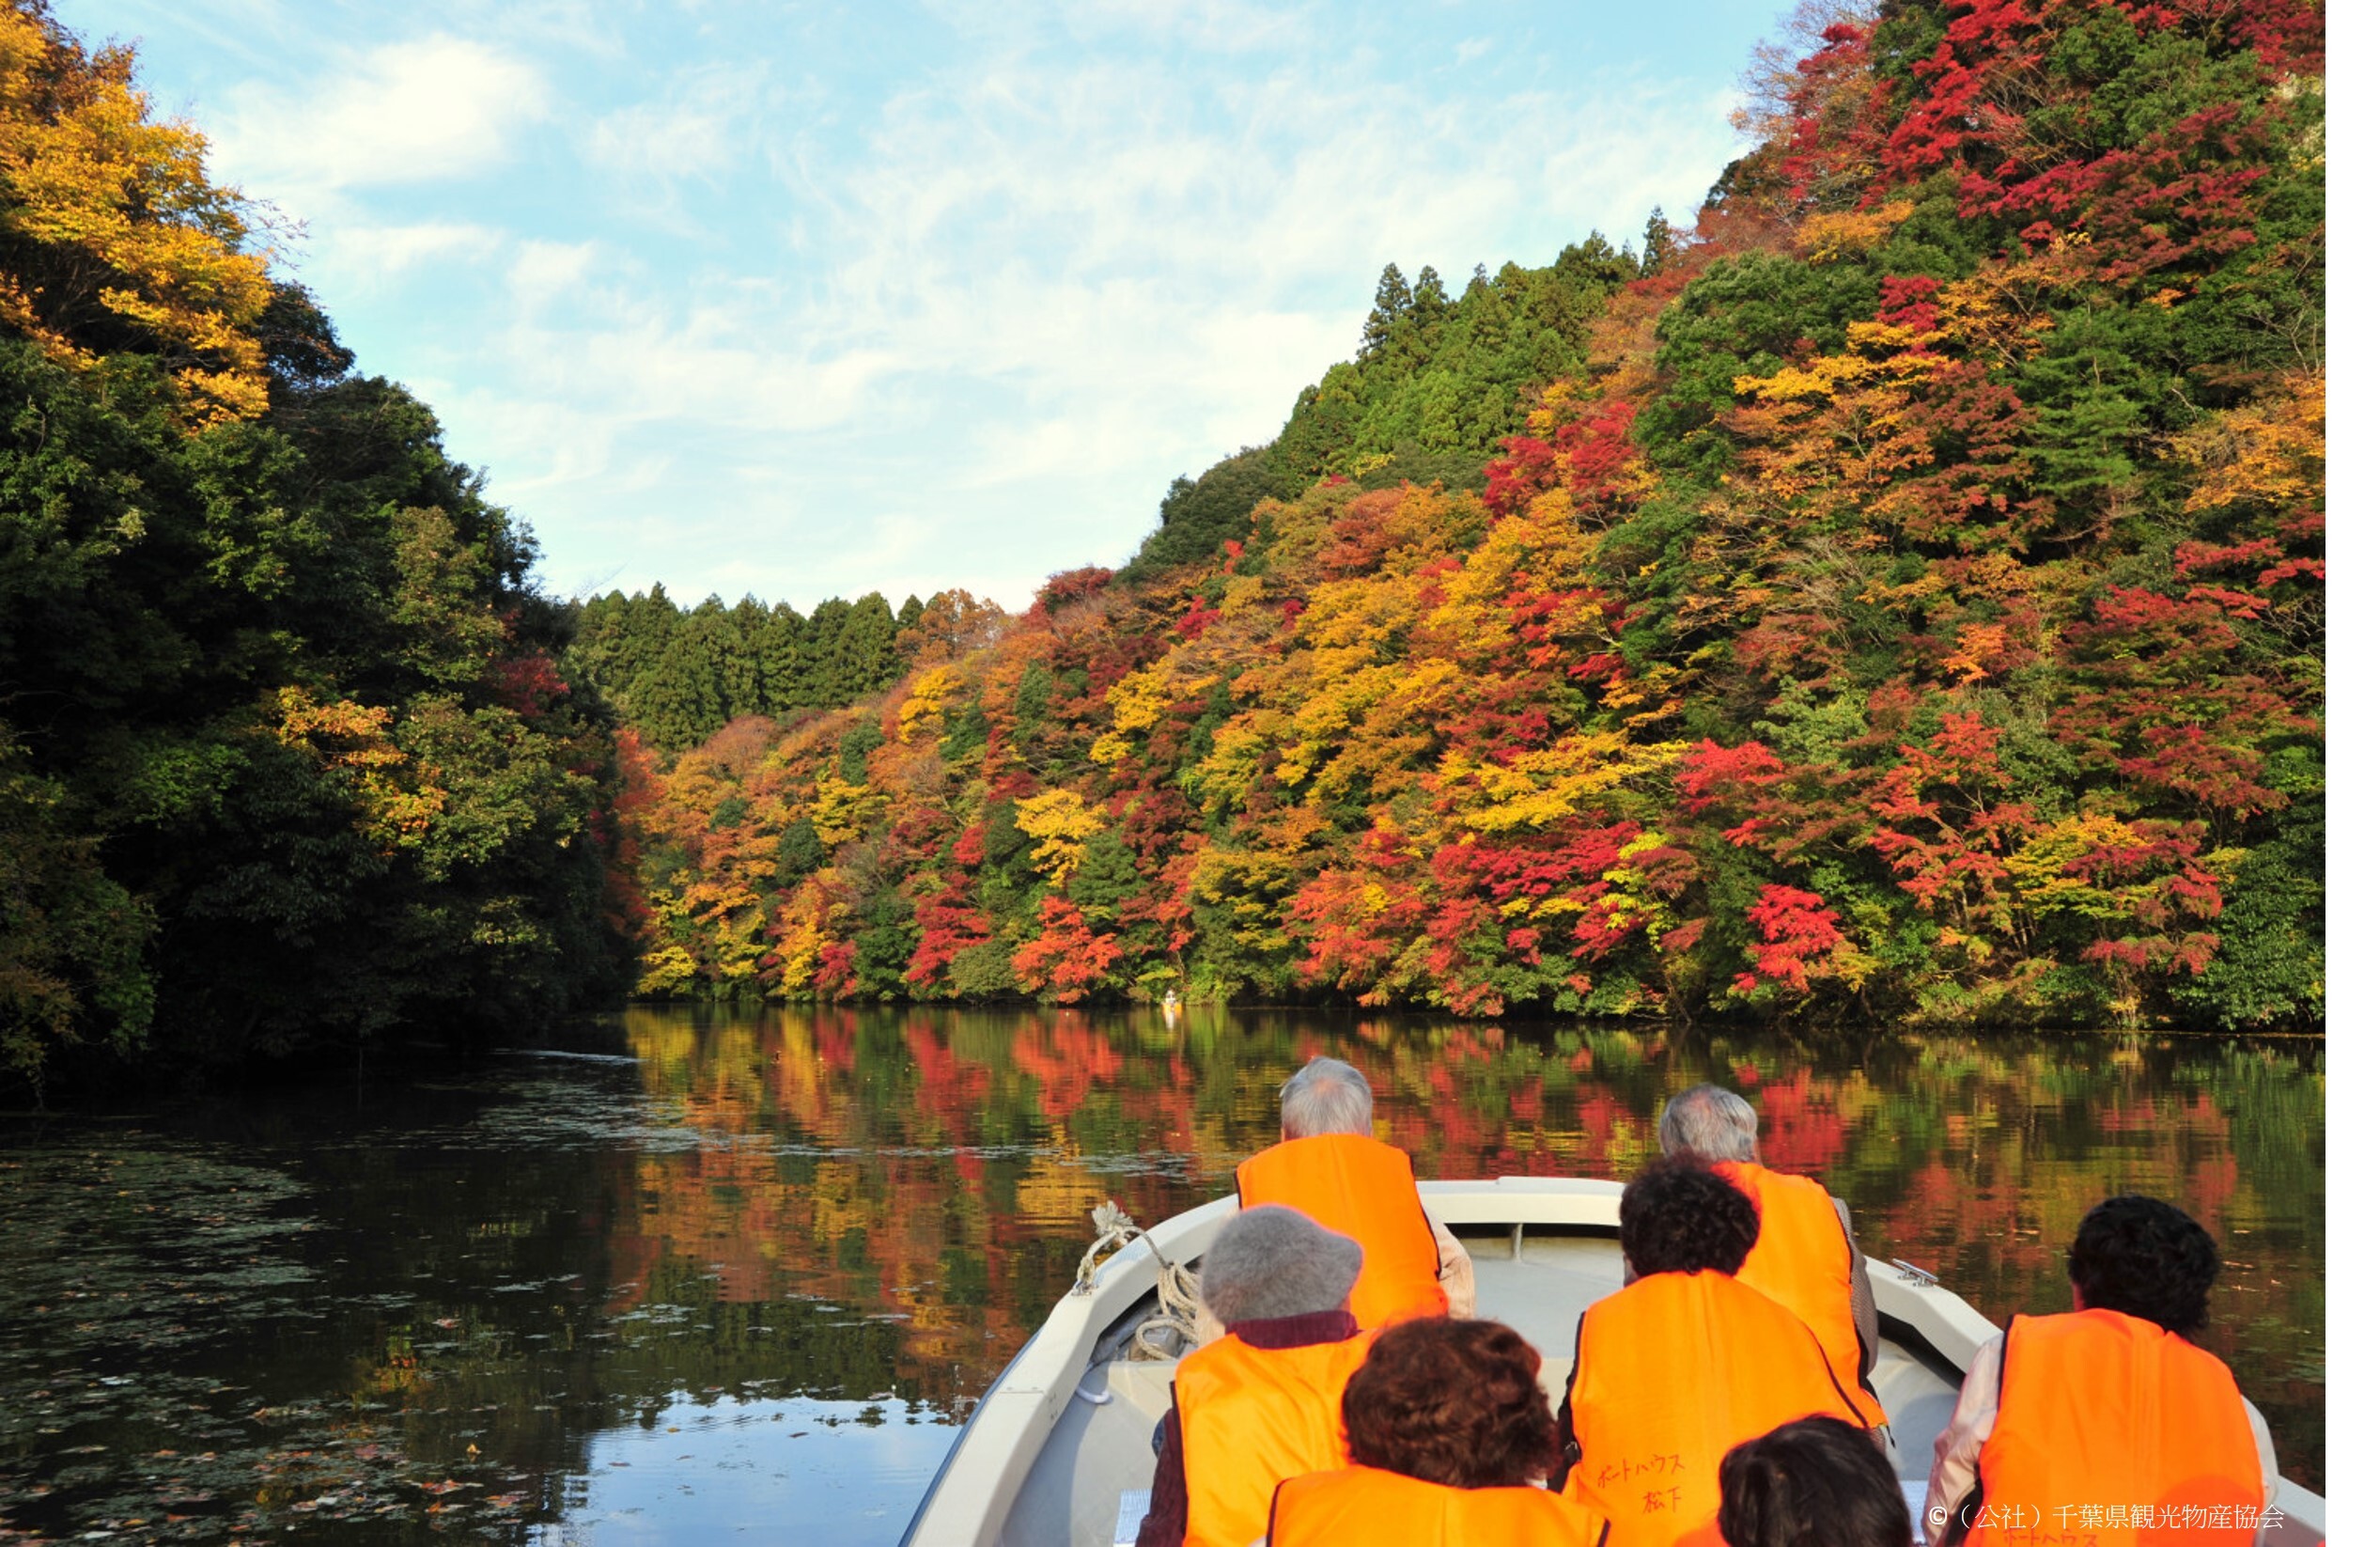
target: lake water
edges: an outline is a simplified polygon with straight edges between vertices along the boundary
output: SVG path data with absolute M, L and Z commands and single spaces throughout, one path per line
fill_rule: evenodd
M 1529 1173 L 1626 1178 L 1657 1149 L 1651 1123 L 1666 1095 L 1710 1077 L 1742 1088 L 1762 1111 L 1764 1160 L 1820 1177 L 1850 1202 L 1864 1250 L 1925 1265 L 1990 1318 L 2068 1307 L 2061 1253 L 2083 1211 L 2110 1192 L 2146 1191 L 2179 1202 L 2216 1233 L 2227 1262 L 2209 1338 L 2271 1420 L 2284 1473 L 2321 1492 L 2325 1417 L 2322 1045 L 2166 1037 L 2054 1038 L 1627 1031 L 1193 1009 L 1171 1031 L 1155 1012 L 633 1009 L 556 1048 L 515 1050 L 443 1076 L 404 1073 L 119 1114 L 0 1117 L 0 1544 L 70 1537 L 131 1541 L 675 1543 L 751 1539 L 864 1547 L 894 1543 L 968 1409 L 1070 1281 L 1095 1204 L 1112 1196 L 1145 1224 L 1229 1190 L 1234 1164 L 1275 1136 L 1275 1088 L 1309 1055 L 1330 1052 L 1366 1070 L 1387 1131 L 1426 1177 Z

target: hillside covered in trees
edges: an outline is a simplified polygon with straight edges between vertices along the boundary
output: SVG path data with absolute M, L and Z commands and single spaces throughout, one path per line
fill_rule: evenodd
M 122 48 L 87 52 L 33 0 L 0 6 L 0 1085 L 362 1047 L 404 1024 L 462 1029 L 539 1016 L 620 992 L 627 895 L 611 896 L 602 814 L 616 778 L 608 711 L 568 686 L 558 661 L 569 617 L 530 585 L 531 539 L 443 450 L 431 411 L 389 381 L 360 375 L 305 291 L 271 274 L 257 210 L 207 180 L 198 133 L 153 115 Z
M 1330 995 L 1470 1013 L 1849 1015 L 1957 1023 L 2316 1025 L 2323 1015 L 2324 27 L 2308 0 L 1889 0 L 1872 11 L 1805 6 L 1800 41 L 1758 68 L 1744 154 L 1686 232 L 1657 219 L 1640 254 L 1591 240 L 1546 270 L 1475 274 L 1460 296 L 1388 273 L 1357 355 L 1301 396 L 1281 437 L 1174 486 L 1159 528 L 1128 570 L 1055 576 L 1025 615 L 910 641 L 881 695 L 826 713 L 770 687 L 720 706 L 755 710 L 685 753 L 627 735 L 620 811 L 639 884 L 643 991 L 881 998 Z
M 1753 77 L 1750 141 L 1687 229 L 1659 216 L 1625 248 L 1591 235 L 1543 268 L 1383 276 L 1354 353 L 1298 398 L 1278 438 L 1175 482 L 1130 564 L 1054 576 L 1020 617 L 972 597 L 682 607 L 660 588 L 563 603 L 537 589 L 530 537 L 445 450 L 429 409 L 356 366 L 305 290 L 272 272 L 266 214 L 208 180 L 198 132 L 152 114 L 125 49 L 86 50 L 30 0 L 0 8 L 0 1071 L 14 1082 L 360 1050 L 404 1028 L 492 1026 L 644 993 L 850 998 L 1322 997 L 1459 1012 L 2303 1028 L 2324 1018 L 2324 28 L 2309 0 L 1887 0 L 1871 10 L 1813 0 Z

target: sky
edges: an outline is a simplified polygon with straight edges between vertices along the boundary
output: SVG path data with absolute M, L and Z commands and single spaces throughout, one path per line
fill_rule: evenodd
M 1250 0 L 939 0 L 842 6 L 715 0 L 55 0 L 54 14 L 86 39 L 133 42 L 154 107 L 207 133 L 215 174 L 280 212 L 279 268 L 312 289 L 366 371 L 401 381 L 440 414 L 450 456 L 486 472 L 490 494 L 535 531 L 546 588 L 568 597 L 661 584 L 685 604 L 712 593 L 812 607 L 825 597 L 968 590 L 1018 609 L 1050 572 L 1130 556 L 1172 478 L 1276 435 L 1299 390 L 1353 350 L 1383 263 L 1436 267 L 1456 290 L 1476 263 L 1542 265 L 1591 230 L 1634 240 L 1656 204 L 1684 221 L 1741 143 L 1727 123 L 1742 70 L 1790 0 L 1257 4 Z

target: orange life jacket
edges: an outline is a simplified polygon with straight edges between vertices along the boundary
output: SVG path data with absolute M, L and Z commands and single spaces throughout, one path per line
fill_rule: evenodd
M 2014 1319 L 2003 1345 L 1999 1414 L 1979 1455 L 1982 1499 L 1966 1539 L 1973 1547 L 2021 1541 L 2095 1540 L 2096 1547 L 2132 1547 L 2138 1543 L 2250 1543 L 2263 1501 L 2263 1467 L 2236 1383 L 2222 1360 L 2150 1321 L 2108 1309 Z
M 1295 1208 L 1322 1227 L 1352 1238 L 1363 1247 L 1365 1260 L 1350 1299 L 1350 1311 L 1366 1329 L 1414 1317 L 1446 1314 L 1449 1301 L 1438 1279 L 1439 1257 L 1436 1239 L 1419 1199 L 1409 1156 L 1394 1147 L 1361 1134 L 1327 1134 L 1284 1141 L 1242 1162 L 1237 1172 L 1241 1207 L 1275 1204 Z
M 1812 1414 L 1857 1422 L 1857 1410 L 1836 1382 L 1813 1333 L 1793 1313 L 1726 1274 L 1715 1272 L 1659 1273 L 1638 1280 L 1591 1305 L 1581 1320 L 1569 1404 L 1581 1458 L 1570 1470 L 1563 1492 L 1611 1520 L 1611 1547 L 1664 1547 L 1716 1539 L 1719 1463 L 1730 1447 Z
M 1860 1343 L 1851 1306 L 1852 1274 L 1866 1270 L 1855 1258 L 1839 1216 L 1824 1186 L 1810 1179 L 1773 1171 L 1756 1164 L 1722 1163 L 1713 1168 L 1752 1199 L 1760 1213 L 1760 1232 L 1754 1247 L 1735 1274 L 1738 1281 L 1763 1292 L 1798 1316 L 1817 1336 L 1837 1382 L 1859 1411 L 1863 1427 L 1881 1427 L 1888 1418 L 1878 1399 L 1860 1384 Z
M 1268 1533 L 1269 1547 L 1600 1547 L 1610 1524 L 1572 1499 L 1529 1485 L 1464 1489 L 1423 1481 L 1389 1471 L 1357 1466 L 1284 1480 L 1275 1492 Z
M 1344 1467 L 1348 1461 L 1342 1415 L 1344 1389 L 1369 1352 L 1372 1337 L 1362 1333 L 1340 1342 L 1263 1351 L 1229 1335 L 1183 1357 L 1176 1368 L 1174 1389 L 1187 1500 L 1185 1547 L 1245 1547 L 1263 1533 L 1274 1487 L 1286 1477 Z

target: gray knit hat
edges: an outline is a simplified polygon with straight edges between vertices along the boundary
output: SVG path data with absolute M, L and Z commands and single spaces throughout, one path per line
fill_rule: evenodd
M 1330 1311 L 1343 1306 L 1362 1267 L 1363 1248 L 1354 1240 L 1321 1227 L 1297 1209 L 1268 1204 L 1245 1210 L 1221 1230 L 1201 1263 L 1200 1293 L 1212 1314 L 1227 1327 L 1237 1322 Z

